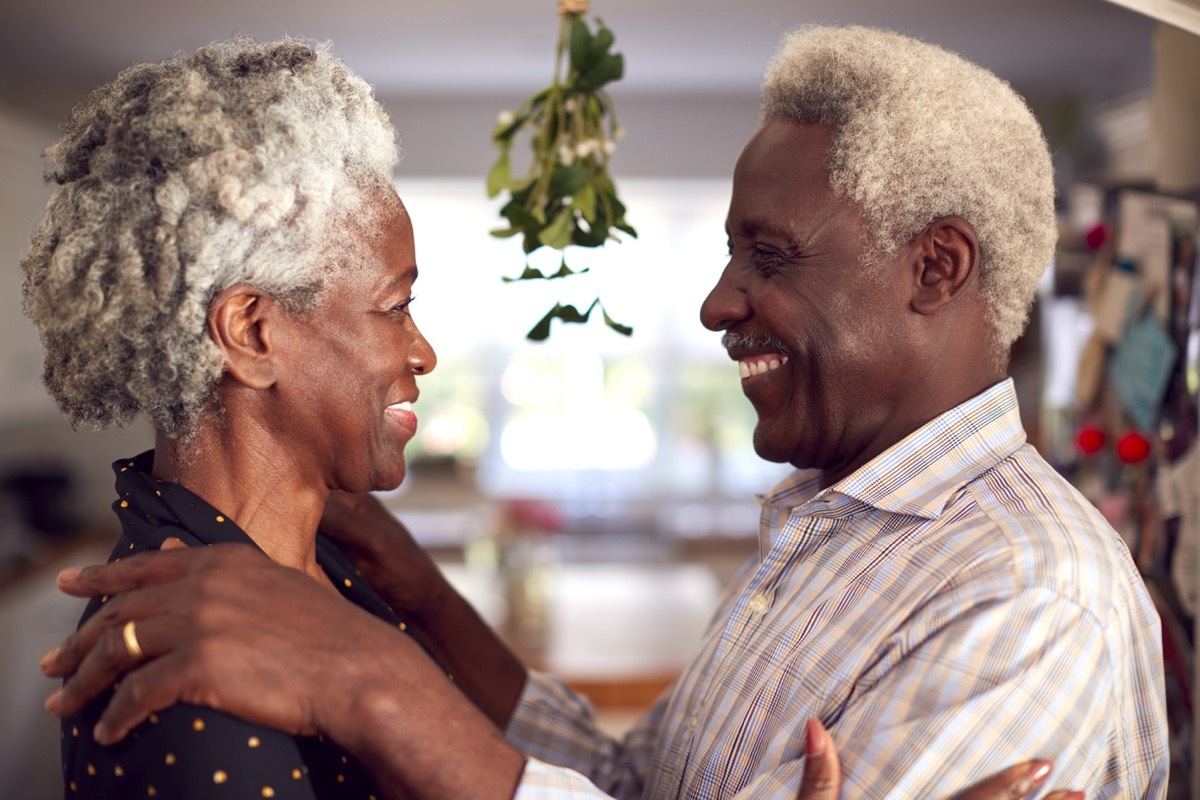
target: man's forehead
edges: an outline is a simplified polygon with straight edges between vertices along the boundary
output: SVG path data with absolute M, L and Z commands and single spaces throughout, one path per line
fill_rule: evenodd
M 772 237 L 805 244 L 818 234 L 832 215 L 843 213 L 858 214 L 858 208 L 836 196 L 830 186 L 826 166 L 832 134 L 830 128 L 819 123 L 802 123 L 782 118 L 774 118 L 766 121 L 745 148 L 734 173 L 733 192 L 725 227 L 730 235 Z

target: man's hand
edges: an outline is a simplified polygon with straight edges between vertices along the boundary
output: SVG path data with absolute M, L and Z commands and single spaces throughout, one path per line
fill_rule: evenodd
M 836 750 L 831 738 L 819 720 L 814 718 L 808 721 L 806 732 L 806 756 L 804 773 L 797 800 L 838 800 L 841 786 L 840 766 Z M 1047 761 L 1036 760 L 1014 765 L 970 787 L 956 796 L 956 800 L 1019 800 L 1038 788 L 1050 773 L 1051 764 Z M 1074 791 L 1055 791 L 1045 796 L 1044 800 L 1084 800 L 1084 793 Z
M 70 715 L 121 679 L 97 726 L 94 737 L 102 744 L 118 741 L 151 713 L 177 703 L 203 705 L 253 723 L 295 734 L 322 733 L 359 758 L 387 796 L 510 798 L 524 766 L 524 759 L 411 639 L 302 573 L 276 564 L 256 549 L 245 545 L 225 544 L 143 553 L 105 565 L 66 570 L 59 575 L 59 588 L 75 596 L 107 595 L 109 599 L 79 630 L 41 660 L 46 676 L 67 678 L 63 688 L 47 699 L 47 709 L 58 716 Z M 134 660 L 121 630 L 132 619 L 142 654 Z
M 355 565 L 372 586 L 395 611 L 418 622 L 422 622 L 427 609 L 440 607 L 448 593 L 453 591 L 431 558 L 415 541 L 406 527 L 371 494 L 353 494 L 333 490 L 328 498 L 319 527 L 320 531 L 340 542 L 354 561 Z
M 414 656 L 415 644 L 386 625 L 298 571 L 278 566 L 256 549 L 240 544 L 187 549 L 177 545 L 161 552 L 141 554 L 106 565 L 67 570 L 59 575 L 59 588 L 72 596 L 110 596 L 106 603 L 82 627 L 42 660 L 42 671 L 49 677 L 71 677 L 47 702 L 47 709 L 60 716 L 73 714 L 120 678 L 114 697 L 100 719 L 96 739 L 102 743 L 117 741 L 153 712 L 179 702 L 206 705 L 256 723 L 297 734 L 330 733 L 338 728 L 345 701 L 320 690 L 331 685 L 354 686 L 368 690 L 388 676 L 382 665 Z M 120 629 L 132 619 L 145 660 L 135 663 L 125 645 Z M 374 654 L 375 658 L 354 658 L 356 653 Z

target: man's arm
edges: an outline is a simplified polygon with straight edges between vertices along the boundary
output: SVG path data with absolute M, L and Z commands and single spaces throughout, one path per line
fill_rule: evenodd
M 518 789 L 532 796 L 577 800 L 606 796 L 579 775 L 536 762 L 523 781 L 524 759 L 410 639 L 297 572 L 274 564 L 256 549 L 237 544 L 145 553 L 112 564 L 63 571 L 58 578 L 61 589 L 76 596 L 110 595 L 104 607 L 41 662 L 45 674 L 70 678 L 46 703 L 51 713 L 68 716 L 120 678 L 120 684 L 99 722 L 98 741 L 117 741 L 152 712 L 180 702 L 204 705 L 262 725 L 297 734 L 323 733 L 349 751 L 368 769 L 388 795 L 427 798 L 509 798 Z M 979 788 L 968 800 L 1007 800 L 1021 795 L 1013 781 L 1025 779 L 1028 768 L 1017 768 L 1013 775 Z M 119 632 L 127 620 L 134 620 L 145 661 L 134 662 Z M 814 776 L 800 800 L 831 799 L 829 779 Z M 785 763 L 791 782 L 774 797 L 787 797 L 800 780 L 801 761 Z
M 332 492 L 320 524 L 320 531 L 341 542 L 365 578 L 391 607 L 418 630 L 418 635 L 448 670 L 461 691 L 501 729 L 506 727 L 526 681 L 526 668 L 464 598 L 453 587 L 425 551 L 416 544 L 408 529 L 372 495 Z

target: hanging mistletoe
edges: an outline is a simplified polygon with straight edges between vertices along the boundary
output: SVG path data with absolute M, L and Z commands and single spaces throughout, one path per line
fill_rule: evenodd
M 508 226 L 490 232 L 500 238 L 521 236 L 526 259 L 524 271 L 516 278 L 504 277 L 504 282 L 557 279 L 579 274 L 567 265 L 565 251 L 569 246 L 598 247 L 621 231 L 635 238 L 637 233 L 625 220 L 625 208 L 608 173 L 608 161 L 622 135 L 612 102 L 604 87 L 623 76 L 623 56 L 610 51 L 615 37 L 598 19 L 594 31 L 586 22 L 587 0 L 558 0 L 562 22 L 557 46 L 554 83 L 529 98 L 516 112 L 502 112 L 491 138 L 500 153 L 486 180 L 489 198 L 508 192 L 509 200 L 499 211 Z M 556 304 L 526 335 L 531 340 L 546 340 L 554 318 L 566 323 L 584 323 L 598 306 L 608 327 L 629 336 L 633 329 L 612 320 L 597 297 L 584 312 L 571 305 Z M 532 161 L 526 176 L 513 177 L 510 158 L 513 143 L 523 131 L 531 135 Z M 562 252 L 559 269 L 548 275 L 528 264 L 528 255 L 543 246 Z

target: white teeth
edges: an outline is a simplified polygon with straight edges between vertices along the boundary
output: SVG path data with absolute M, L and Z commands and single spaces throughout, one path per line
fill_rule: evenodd
M 766 360 L 747 360 L 738 362 L 739 375 L 743 379 L 753 376 L 761 375 L 774 370 L 787 363 L 789 359 L 785 356 L 775 357 Z
M 389 409 L 393 409 L 410 411 L 412 407 L 411 401 L 406 401 L 398 403 L 392 404 L 388 406 Z

